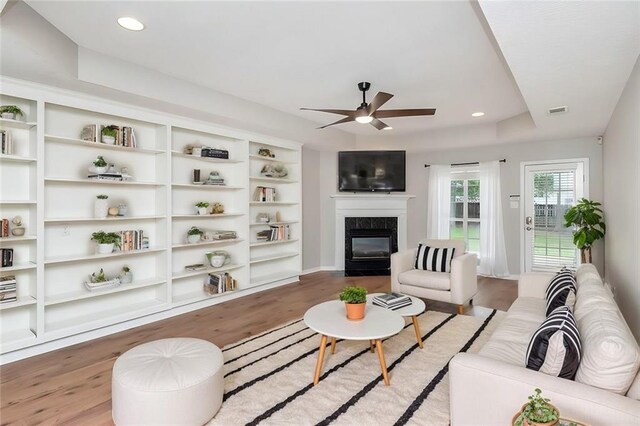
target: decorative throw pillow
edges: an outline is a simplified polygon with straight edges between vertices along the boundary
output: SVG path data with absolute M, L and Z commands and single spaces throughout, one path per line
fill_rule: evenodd
M 580 336 L 572 312 L 568 306 L 561 306 L 554 310 L 533 334 L 526 353 L 526 367 L 546 374 L 573 380 L 579 367 L 581 356 L 581 345 Z
M 427 270 L 437 272 L 445 272 L 449 273 L 451 269 L 451 261 L 453 257 L 455 249 L 453 248 L 438 248 L 420 244 L 418 248 L 415 264 L 415 269 Z
M 551 281 L 547 287 L 545 294 L 546 304 L 546 317 L 557 308 L 561 306 L 567 306 L 573 310 L 576 298 L 576 279 L 572 272 L 566 269 L 562 269 Z

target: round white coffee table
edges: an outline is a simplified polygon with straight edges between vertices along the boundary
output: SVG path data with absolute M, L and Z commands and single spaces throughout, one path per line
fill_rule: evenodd
M 423 348 L 423 344 L 422 337 L 418 321 L 417 316 L 425 311 L 426 307 L 425 303 L 420 299 L 416 297 L 409 296 L 412 301 L 411 305 L 400 308 L 392 311 L 404 317 L 412 319 L 412 321 L 416 335 L 417 341 L 421 349 Z M 367 295 L 367 304 L 372 306 L 372 299 L 376 296 L 382 295 L 385 293 L 375 293 Z
M 388 309 L 367 304 L 365 311 L 365 317 L 361 320 L 347 320 L 346 315 L 345 303 L 337 300 L 322 303 L 311 308 L 304 314 L 304 321 L 307 326 L 321 335 L 319 354 L 314 376 L 314 385 L 318 383 L 323 363 L 328 336 L 331 337 L 331 353 L 335 352 L 336 338 L 348 340 L 369 340 L 371 348 L 376 347 L 385 385 L 390 385 L 381 339 L 392 336 L 400 332 L 404 326 L 404 320 L 402 316 L 395 312 Z

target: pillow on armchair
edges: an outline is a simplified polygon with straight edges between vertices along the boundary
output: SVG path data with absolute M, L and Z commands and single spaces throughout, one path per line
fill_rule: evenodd
M 450 273 L 451 269 L 451 261 L 454 256 L 455 248 L 439 247 L 433 247 L 419 243 L 414 268 L 417 269 L 438 272 L 443 272 Z

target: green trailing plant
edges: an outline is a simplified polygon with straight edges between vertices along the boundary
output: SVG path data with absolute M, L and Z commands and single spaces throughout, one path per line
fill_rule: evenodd
M 339 296 L 339 299 L 344 302 L 350 304 L 356 304 L 365 303 L 366 301 L 367 290 L 363 287 L 357 286 L 344 287 Z
M 108 199 L 108 195 L 101 194 L 96 196 L 98 200 L 99 199 Z
M 195 204 L 196 207 L 201 208 L 205 208 L 209 207 L 210 204 L 207 202 L 199 202 Z
M 102 267 L 98 273 L 95 273 L 95 272 L 91 274 L 91 282 L 96 283 L 104 282 L 107 281 L 106 275 L 105 274 Z
M 16 118 L 18 116 L 24 117 L 24 114 L 22 110 L 18 107 L 14 105 L 8 105 L 4 106 L 0 106 L 0 114 L 5 113 L 11 113 L 15 114 Z
M 606 230 L 606 226 L 603 219 L 603 212 L 600 207 L 601 203 L 582 198 L 578 201 L 576 205 L 568 209 L 564 216 L 565 222 L 565 227 L 573 227 L 573 243 L 581 252 L 582 263 L 592 263 L 592 257 L 591 249 L 594 243 L 605 236 Z
M 204 233 L 198 227 L 194 226 L 187 231 L 187 235 L 201 235 Z
M 109 125 L 111 126 L 106 126 L 102 128 L 101 132 L 103 136 L 107 136 L 114 137 L 114 139 L 117 135 L 117 127 L 115 126 Z
M 528 397 L 529 402 L 524 407 L 516 422 L 516 426 L 523 426 L 525 418 L 529 424 L 542 423 L 548 423 L 558 421 L 559 417 L 559 413 L 555 407 L 549 403 L 550 399 L 542 397 L 540 388 L 536 388 L 531 396 Z
M 106 233 L 103 231 L 98 231 L 91 234 L 91 240 L 92 240 L 99 244 L 113 244 L 119 248 L 120 246 L 120 235 L 116 233 L 110 232 L 112 233 Z
M 107 163 L 103 156 L 99 156 L 94 160 L 93 165 L 96 167 L 106 167 L 107 165 Z
M 125 273 L 129 273 L 130 272 L 130 268 L 126 265 L 122 267 L 122 271 Z

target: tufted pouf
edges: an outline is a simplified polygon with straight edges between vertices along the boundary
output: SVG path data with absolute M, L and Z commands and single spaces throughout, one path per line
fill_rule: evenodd
M 221 350 L 210 342 L 193 338 L 171 338 L 146 343 L 133 348 L 121 355 L 114 364 L 112 379 L 112 416 L 116 425 L 202 425 L 209 421 L 217 412 L 222 404 L 223 390 L 223 356 Z

